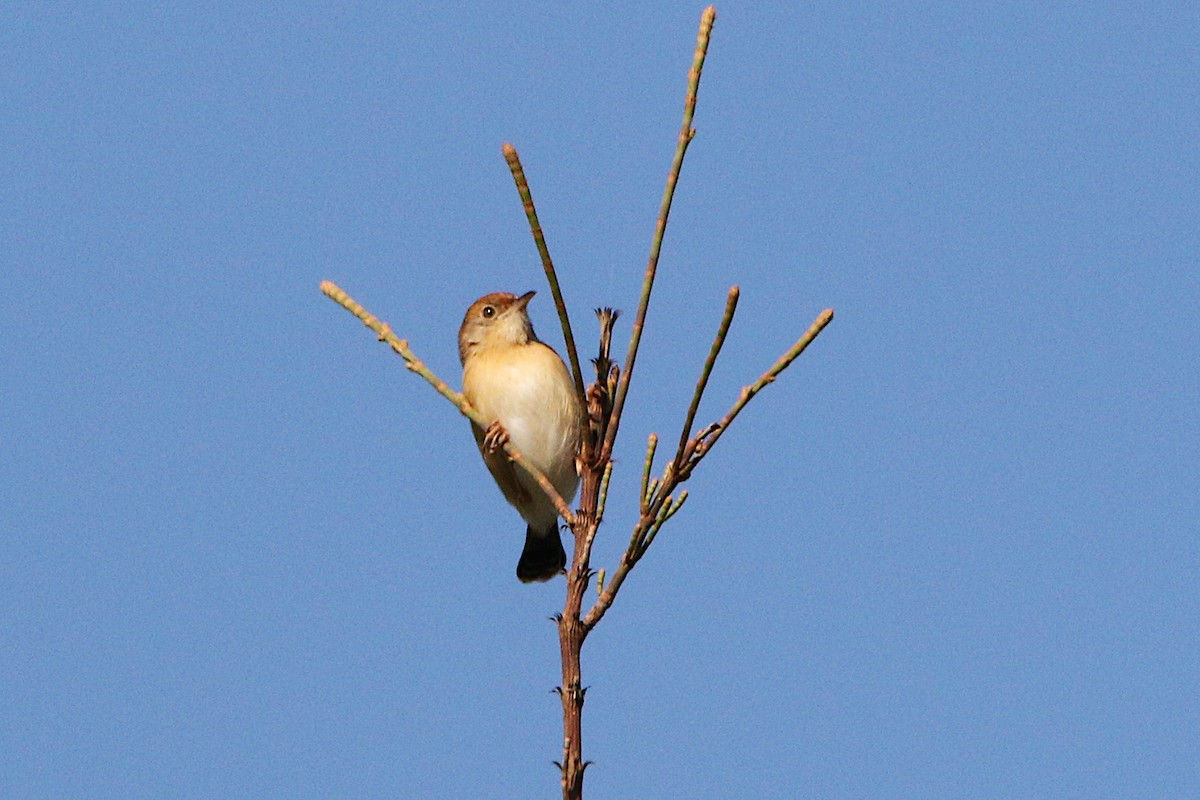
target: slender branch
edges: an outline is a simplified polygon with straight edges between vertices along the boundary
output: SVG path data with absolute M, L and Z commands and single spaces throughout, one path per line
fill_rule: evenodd
M 420 361 L 409 347 L 407 341 L 396 336 L 388 324 L 375 317 L 331 281 L 323 281 L 320 286 L 321 291 L 355 316 L 376 333 L 379 341 L 386 342 L 406 363 L 408 369 L 420 375 L 476 425 L 485 431 L 491 422 L 469 403 L 462 394 L 453 390 L 424 364 Z M 569 525 L 575 525 L 575 515 L 547 477 L 531 463 L 510 443 L 506 443 L 503 448 L 509 458 L 534 479 L 554 504 L 558 512 Z
M 566 305 L 558 281 L 556 273 L 537 214 L 531 192 L 517 151 L 511 144 L 506 142 L 502 149 L 518 190 L 543 267 L 550 287 L 561 324 L 566 348 L 576 388 L 576 392 L 582 408 L 586 408 L 585 390 L 580 363 Z
M 644 509 L 630 536 L 629 543 L 607 585 L 597 589 L 598 599 L 582 620 L 584 631 L 591 631 L 611 606 L 625 579 L 634 566 L 644 554 L 648 543 L 647 538 L 652 528 L 660 527 L 663 522 L 677 511 L 687 497 L 685 491 L 680 500 L 672 506 L 672 497 L 661 494 L 653 498 Z M 650 486 L 657 486 L 659 480 L 653 479 Z M 669 511 L 664 518 L 664 506 Z M 647 489 L 652 495 L 655 489 Z
M 628 552 L 623 556 L 617 568 L 608 579 L 607 584 L 598 592 L 599 596 L 595 603 L 581 621 L 584 629 L 589 631 L 595 627 L 611 606 L 625 579 L 636 560 L 631 558 Z
M 600 454 L 603 459 L 611 455 L 635 364 L 674 193 L 688 146 L 696 132 L 692 127 L 700 80 L 716 12 L 712 5 L 703 12 L 692 65 L 689 71 L 689 80 L 682 123 L 674 156 L 661 203 L 636 315 L 633 325 L 627 354 Z
M 743 388 L 737 400 L 723 418 L 696 437 L 691 463 L 692 467 L 714 446 L 716 442 L 750 400 L 763 388 L 774 381 L 778 375 L 800 356 L 809 345 L 833 319 L 834 313 L 832 309 L 827 309 L 820 314 L 801 338 L 784 354 L 751 386 Z
M 711 348 L 696 386 L 692 401 L 687 412 L 674 461 L 676 472 L 680 469 L 684 463 L 685 449 L 692 432 L 692 428 L 702 397 L 716 360 L 722 348 L 732 321 L 740 294 L 739 287 L 735 285 L 729 290 L 725 310 Z
M 716 14 L 714 7 L 710 6 L 703 12 L 689 78 L 682 123 L 672 164 L 669 170 L 657 221 L 625 362 L 615 389 L 613 402 L 598 455 L 601 462 L 611 458 L 640 343 L 674 193 L 687 149 L 696 132 L 692 127 L 700 79 Z M 640 502 L 643 513 L 634 530 L 630 545 L 596 602 L 581 621 L 584 631 L 590 631 L 606 613 L 629 572 L 645 550 L 639 546 L 661 511 L 666 495 L 677 478 L 672 475 L 674 462 L 669 462 L 662 483 L 648 481 L 648 468 L 644 477 Z M 652 462 L 652 450 L 646 459 Z

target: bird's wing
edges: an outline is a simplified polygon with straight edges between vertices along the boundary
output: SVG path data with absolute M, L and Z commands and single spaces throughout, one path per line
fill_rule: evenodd
M 530 501 L 529 493 L 519 480 L 515 463 L 510 460 L 502 448 L 490 452 L 484 441 L 484 432 L 472 423 L 472 430 L 485 463 L 497 484 L 508 502 L 518 508 Z

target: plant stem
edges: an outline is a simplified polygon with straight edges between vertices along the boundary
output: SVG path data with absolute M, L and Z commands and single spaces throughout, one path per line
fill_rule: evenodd
M 582 800 L 584 772 L 588 763 L 582 759 L 582 711 L 585 692 L 581 680 L 581 650 L 586 636 L 599 618 L 594 607 L 586 620 L 581 619 L 582 602 L 591 576 L 590 554 L 598 523 L 601 489 L 611 457 L 640 341 L 673 196 L 688 145 L 695 134 L 692 126 L 700 77 L 715 16 L 715 8 L 710 6 L 703 12 L 689 80 L 682 126 L 660 209 L 626 359 L 607 418 L 597 426 L 603 438 L 590 453 L 586 435 L 584 452 L 588 457 L 583 460 L 580 512 L 571 527 L 575 540 L 574 554 L 567 575 L 567 596 L 563 614 L 558 619 L 562 669 L 561 695 L 564 727 L 563 758 L 560 763 L 563 800 Z M 607 362 L 607 345 L 602 341 L 602 354 L 596 366 L 604 368 L 598 376 L 595 391 L 608 394 L 611 374 Z M 606 609 L 631 566 L 624 557 L 615 577 L 616 585 L 602 591 L 600 601 Z M 570 348 L 581 397 L 586 400 L 572 348 Z M 560 313 L 565 329 L 569 329 L 564 308 Z M 533 208 L 530 198 L 526 203 L 527 215 Z M 539 242 L 539 226 L 533 234 Z M 536 216 L 530 216 L 531 226 L 536 223 Z M 548 255 L 543 255 L 544 264 L 548 264 Z
M 703 12 L 692 65 L 689 71 L 689 80 L 682 123 L 672 164 L 669 171 L 653 238 L 637 312 L 632 327 L 629 347 L 600 454 L 602 459 L 611 456 L 635 364 L 673 198 L 688 146 L 696 132 L 692 127 L 700 80 L 716 12 L 712 5 Z
M 693 463 L 698 460 L 714 446 L 716 442 L 750 400 L 766 386 L 775 380 L 777 376 L 795 360 L 833 319 L 834 313 L 832 309 L 826 309 L 817 317 L 803 336 L 751 385 L 743 388 L 738 398 L 725 416 L 698 437 L 693 450 Z
M 674 462 L 676 472 L 682 468 L 685 457 L 685 450 L 702 397 L 716 360 L 722 348 L 734 315 L 740 293 L 739 288 L 735 285 L 729 290 L 725 310 L 716 335 L 698 381 L 691 404 L 687 412 Z

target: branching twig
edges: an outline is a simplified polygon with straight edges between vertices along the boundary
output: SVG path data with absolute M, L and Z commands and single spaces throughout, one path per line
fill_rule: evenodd
M 684 490 L 676 501 L 671 496 L 667 496 L 664 505 L 640 543 L 638 555 L 638 559 L 643 555 L 663 525 L 682 507 L 688 496 L 688 492 Z
M 745 406 L 762 388 L 774 381 L 776 377 L 794 361 L 833 319 L 834 313 L 832 309 L 827 309 L 819 315 L 806 332 L 788 351 L 751 386 L 743 388 L 738 399 L 722 418 L 696 437 L 691 460 L 693 466 L 708 452 Z
M 482 430 L 486 430 L 492 421 L 485 418 L 459 393 L 453 390 L 424 364 L 420 361 L 409 347 L 407 341 L 397 337 L 388 325 L 371 314 L 331 281 L 323 281 L 320 286 L 321 291 L 355 316 L 376 333 L 379 341 L 388 343 L 392 350 L 403 358 L 408 368 L 423 378 Z M 547 477 L 527 460 L 511 443 L 505 443 L 503 448 L 509 458 L 535 480 L 554 504 L 559 514 L 570 524 L 574 523 L 575 515 Z
M 595 626 L 611 606 L 629 572 L 644 554 L 662 526 L 680 509 L 687 496 L 685 491 L 675 500 L 672 493 L 678 485 L 688 479 L 698 464 L 753 396 L 770 383 L 799 356 L 833 318 L 833 311 L 829 309 L 821 313 L 805 334 L 752 385 L 744 388 L 735 404 L 723 418 L 685 442 L 680 460 L 668 462 L 660 479 L 649 478 L 653 449 L 649 448 L 642 476 L 641 515 L 633 530 L 628 547 L 593 606 L 581 621 L 588 631 Z M 717 338 L 704 368 L 705 373 L 711 370 L 711 363 L 728 328 L 736 295 L 732 290 Z M 703 374 L 695 397 L 702 394 L 705 378 Z

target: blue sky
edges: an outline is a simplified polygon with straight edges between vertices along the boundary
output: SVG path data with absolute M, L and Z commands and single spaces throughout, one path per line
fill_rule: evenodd
M 406 5 L 33 3 L 0 10 L 0 259 L 5 285 L 0 316 L 0 793 L 9 798 L 554 797 L 560 748 L 557 643 L 546 617 L 561 607 L 563 583 L 522 587 L 512 575 L 524 527 L 488 479 L 464 420 L 316 287 L 331 278 L 406 337 L 430 366 L 457 386 L 456 331 L 466 305 L 483 293 L 545 288 L 501 146 L 509 140 L 521 151 L 585 356 L 596 346 L 588 309 L 605 304 L 633 311 L 676 130 L 701 5 L 617 3 L 597 8 Z M 1195 4 L 722 3 L 629 408 L 596 566 L 612 566 L 627 539 L 645 435 L 675 436 L 730 285 L 741 285 L 740 311 L 700 416 L 711 421 L 828 306 L 838 316 L 813 347 L 746 410 L 690 483 L 690 502 L 665 529 L 585 648 L 587 790 L 596 797 L 1055 798 L 1196 797 L 1200 792 L 1200 501 L 1197 334 L 1200 191 L 1200 11 Z M 530 306 L 542 338 L 561 346 L 547 291 Z

